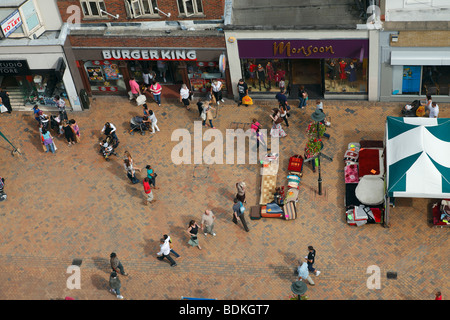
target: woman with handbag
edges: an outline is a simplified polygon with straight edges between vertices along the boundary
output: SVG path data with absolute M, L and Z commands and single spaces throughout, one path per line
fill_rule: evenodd
M 213 117 L 212 111 L 210 110 L 215 110 L 214 108 L 209 105 L 210 104 L 205 102 L 203 105 L 203 111 L 201 115 L 201 117 L 203 121 L 203 126 L 206 126 L 206 122 L 208 119 L 211 128 L 214 129 L 216 129 L 215 128 L 212 123 Z
M 127 175 L 127 176 L 133 184 L 139 183 L 139 179 L 136 178 L 135 174 L 135 170 L 141 171 L 141 169 L 136 167 L 133 167 L 133 165 L 128 158 L 124 160 L 124 165 Z
M 155 182 L 157 175 L 154 171 L 150 164 L 145 167 L 147 171 L 147 177 L 149 180 L 150 185 L 153 185 L 153 189 L 158 189 L 155 184 Z
M 272 110 L 273 112 L 270 116 L 273 122 L 273 125 L 271 129 L 271 136 L 275 138 L 278 137 L 283 137 L 288 136 L 282 128 L 281 124 L 283 121 L 283 117 L 282 119 L 280 111 L 277 107 Z
M 199 225 L 194 221 L 196 220 L 191 220 L 189 223 L 189 227 L 187 230 L 187 232 L 190 237 L 188 244 L 194 247 L 197 246 L 201 251 L 201 248 L 198 241 L 198 235 Z
M 212 81 L 211 87 L 211 91 L 214 97 L 217 104 L 218 106 L 220 103 L 221 102 L 225 102 L 223 99 L 222 93 L 222 89 L 223 85 L 222 82 L 216 79 Z
M 282 103 L 281 105 L 280 103 L 280 117 L 285 121 L 286 125 L 286 127 L 289 127 L 288 119 L 287 119 L 289 115 L 288 110 L 286 105 Z
M 80 130 L 75 120 L 74 119 L 70 119 L 72 120 L 69 120 L 69 124 L 71 127 L 74 134 L 75 139 L 76 143 L 79 143 L 80 141 Z
M 187 109 L 188 110 L 190 110 L 190 103 L 189 96 L 190 98 L 190 93 L 189 89 L 188 89 L 186 84 L 182 84 L 180 91 L 180 100 Z

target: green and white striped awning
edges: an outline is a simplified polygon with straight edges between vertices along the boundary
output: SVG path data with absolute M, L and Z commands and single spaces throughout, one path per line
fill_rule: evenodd
M 446 198 L 450 198 L 450 119 L 446 118 L 439 119 L 433 118 L 411 117 L 402 118 L 398 117 L 387 117 L 386 126 L 386 152 L 387 192 L 389 197 Z

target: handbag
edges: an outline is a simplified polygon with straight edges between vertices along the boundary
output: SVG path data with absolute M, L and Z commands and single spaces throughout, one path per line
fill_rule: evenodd
M 146 101 L 146 96 L 141 94 L 142 95 L 140 95 L 136 98 L 136 102 L 138 106 L 141 105 L 143 105 Z
M 216 99 L 214 95 L 212 95 L 211 98 L 211 103 L 214 104 L 217 102 Z
M 201 119 L 204 120 L 206 120 L 206 112 L 204 111 L 202 111 L 201 115 Z
M 2 104 L 0 104 L 0 112 L 3 113 L 8 111 L 8 109 Z
M 279 117 L 275 120 L 275 124 L 279 124 L 283 122 L 283 119 L 280 117 Z

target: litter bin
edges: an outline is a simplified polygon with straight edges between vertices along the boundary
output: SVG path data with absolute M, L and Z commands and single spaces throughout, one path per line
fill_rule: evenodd
M 80 92 L 80 97 L 81 105 L 83 109 L 89 109 L 90 107 L 90 103 L 88 95 L 85 89 L 81 89 Z

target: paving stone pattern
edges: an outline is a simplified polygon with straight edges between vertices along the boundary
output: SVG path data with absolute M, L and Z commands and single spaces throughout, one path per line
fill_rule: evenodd
M 392 210 L 389 229 L 380 225 L 348 226 L 344 216 L 344 186 L 342 158 L 348 143 L 365 139 L 383 139 L 386 115 L 399 115 L 402 105 L 398 103 L 378 103 L 362 101 L 324 101 L 325 110 L 331 117 L 330 140 L 325 142 L 324 153 L 333 157 L 334 161 L 322 160 L 323 195 L 317 195 L 317 173 L 313 173 L 310 165 L 305 165 L 300 190 L 298 219 L 290 221 L 275 219 L 247 220 L 250 228 L 248 233 L 231 221 L 232 200 L 235 194 L 235 183 L 242 180 L 247 183 L 247 207 L 255 206 L 259 201 L 260 167 L 256 164 L 196 164 L 176 165 L 171 162 L 171 151 L 178 142 L 170 140 L 173 130 L 179 127 L 194 131 L 194 121 L 199 120 L 196 105 L 188 111 L 175 102 L 167 101 L 160 107 L 150 103 L 157 116 L 160 132 L 143 136 L 127 134 L 130 119 L 143 111 L 122 97 L 96 97 L 90 109 L 80 113 L 69 112 L 69 118 L 75 118 L 81 129 L 81 144 L 69 147 L 62 137 L 54 138 L 58 149 L 55 155 L 43 152 L 32 111 L 0 115 L 0 130 L 23 152 L 21 156 L 10 156 L 11 147 L 0 139 L 0 175 L 6 178 L 7 201 L 0 203 L 1 258 L 2 263 L 0 299 L 59 299 L 69 296 L 79 299 L 117 299 L 108 292 L 109 254 L 116 251 L 130 277 L 121 277 L 125 299 L 178 299 L 182 296 L 225 300 L 254 299 L 284 300 L 289 296 L 298 258 L 306 256 L 308 244 L 317 249 L 316 267 L 323 272 L 307 290 L 311 300 L 410 299 L 433 299 L 436 288 L 449 293 L 449 229 L 434 229 L 429 225 L 429 199 L 397 199 L 396 207 Z M 314 108 L 311 103 L 303 110 L 296 108 L 296 101 L 292 101 L 292 114 L 287 137 L 281 140 L 278 185 L 285 184 L 289 157 L 302 152 L 306 142 L 305 131 Z M 224 133 L 233 124 L 247 124 L 256 117 L 266 129 L 270 129 L 269 110 L 275 106 L 274 100 L 260 101 L 249 107 L 237 107 L 233 100 L 221 105 L 213 124 Z M 151 164 L 158 174 L 154 205 L 145 206 L 142 184 L 131 185 L 123 169 L 122 156 L 125 149 L 130 152 L 137 168 Z M 216 215 L 216 237 L 199 235 L 201 250 L 189 246 L 186 231 L 189 220 L 196 219 L 198 223 L 205 208 L 212 209 Z M 106 121 L 115 123 L 121 143 L 117 150 L 119 156 L 107 163 L 98 153 L 101 128 Z M 177 267 L 171 268 L 167 262 L 160 262 L 155 257 L 159 249 L 159 239 L 165 232 L 172 236 L 175 250 L 181 254 Z M 81 289 L 70 290 L 66 288 L 67 270 L 74 259 L 81 259 Z M 381 271 L 381 290 L 367 289 L 367 267 L 377 265 Z M 446 104 L 440 104 L 441 117 L 450 117 Z M 389 271 L 398 273 L 397 279 L 386 279 Z M 138 172 L 137 176 L 141 179 L 145 176 Z

